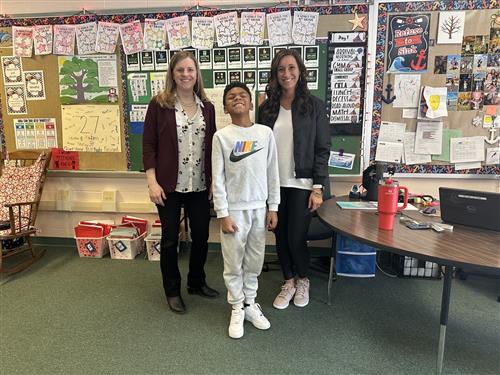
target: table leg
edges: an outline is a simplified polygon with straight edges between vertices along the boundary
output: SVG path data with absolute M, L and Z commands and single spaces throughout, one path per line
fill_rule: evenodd
M 444 356 L 445 339 L 446 335 L 446 329 L 448 321 L 449 306 L 452 277 L 452 266 L 445 266 L 443 286 L 441 306 L 440 319 L 440 331 L 438 347 L 437 366 L 436 370 L 438 375 L 441 375 Z
M 331 292 L 332 282 L 333 281 L 334 265 L 335 259 L 332 255 L 330 258 L 330 266 L 328 282 L 328 305 L 331 305 Z

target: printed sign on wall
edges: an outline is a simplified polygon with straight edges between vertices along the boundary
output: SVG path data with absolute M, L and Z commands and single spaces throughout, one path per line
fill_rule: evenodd
M 389 67 L 388 72 L 393 73 L 418 72 L 422 73 L 427 71 L 429 44 L 429 26 L 430 14 L 417 14 L 415 15 L 395 15 L 389 17 L 389 28 L 387 48 L 388 50 L 388 59 L 387 66 Z

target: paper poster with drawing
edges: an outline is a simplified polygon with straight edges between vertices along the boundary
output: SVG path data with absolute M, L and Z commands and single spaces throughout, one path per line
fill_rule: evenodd
M 165 22 L 165 25 L 167 33 L 170 50 L 179 50 L 187 47 L 191 45 L 191 39 L 188 15 L 184 16 L 167 19 Z
M 63 144 L 63 149 L 69 151 L 92 152 L 121 152 L 120 108 L 118 105 L 62 105 L 61 109 Z
M 112 103 L 117 102 L 118 98 L 117 67 L 116 55 L 86 55 L 84 56 L 66 56 L 58 58 L 59 72 L 60 100 L 61 104 L 102 103 Z
M 237 12 L 229 12 L 214 16 L 214 24 L 218 46 L 221 47 L 237 44 L 240 42 L 240 37 L 239 33 L 238 20 Z
M 166 37 L 165 20 L 145 19 L 144 22 L 144 50 L 166 50 Z
M 143 39 L 144 39 L 141 25 L 139 20 L 124 24 L 120 24 L 120 35 L 124 52 L 126 55 L 136 53 L 142 51 L 144 47 L 143 43 Z
M 116 47 L 120 30 L 120 25 L 116 23 L 104 22 L 98 22 L 98 27 L 96 39 L 96 46 L 95 48 L 96 52 L 105 53 L 111 54 L 115 52 Z
M 22 74 L 23 70 L 22 61 L 20 57 L 14 56 L 1 56 L 1 63 L 3 72 L 3 76 L 4 84 L 19 83 L 23 83 L 23 76 Z
M 240 44 L 245 45 L 262 45 L 263 43 L 265 24 L 265 12 L 241 12 L 240 40 Z
M 33 48 L 33 27 L 17 26 L 12 26 L 13 52 L 14 56 L 25 57 L 31 57 Z
M 53 30 L 52 25 L 35 25 L 33 31 L 34 47 L 35 55 L 46 55 L 51 53 L 53 49 Z
M 285 12 L 270 13 L 266 14 L 269 42 L 269 46 L 292 44 L 292 22 L 291 15 L 290 11 L 283 11 Z
M 91 54 L 95 53 L 96 42 L 97 32 L 97 24 L 98 23 L 94 22 L 87 23 L 75 25 L 76 31 L 76 38 L 78 54 L 81 55 Z
M 436 119 L 434 118 L 444 117 L 448 115 L 447 110 L 447 87 L 438 87 L 436 88 L 428 86 L 424 86 L 423 95 L 425 99 L 427 107 L 426 117 L 430 119 Z
M 26 96 L 27 100 L 44 100 L 46 99 L 44 79 L 44 72 L 41 70 L 36 70 L 32 71 L 24 71 L 23 73 L 25 81 L 26 89 Z
M 213 48 L 214 40 L 214 23 L 212 17 L 192 17 L 192 47 L 199 49 L 205 49 L 207 50 Z
M 53 54 L 60 55 L 64 55 L 68 56 L 74 54 L 75 38 L 75 25 L 54 25 L 53 29 L 54 33 L 53 48 Z
M 462 42 L 464 30 L 465 18 L 466 12 L 453 11 L 449 12 L 445 11 L 441 11 L 439 14 L 439 21 L 437 33 L 437 44 L 461 44 Z
M 7 109 L 7 114 L 12 115 L 27 114 L 26 97 L 25 87 L 24 83 L 20 84 L 11 84 L 5 86 L 5 94 Z
M 417 74 L 396 74 L 394 82 L 394 95 L 396 98 L 392 104 L 394 108 L 416 108 L 418 107 L 420 88 L 420 81 L 421 75 Z
M 427 71 L 429 47 L 429 28 L 430 14 L 413 14 L 411 15 L 394 15 L 389 17 L 389 26 L 387 46 L 388 50 L 387 65 L 389 73 L 407 73 L 416 72 L 423 73 Z
M 295 11 L 294 14 L 292 33 L 293 43 L 301 45 L 314 45 L 316 40 L 316 36 L 318 23 L 319 19 L 319 15 L 317 12 L 313 12 Z

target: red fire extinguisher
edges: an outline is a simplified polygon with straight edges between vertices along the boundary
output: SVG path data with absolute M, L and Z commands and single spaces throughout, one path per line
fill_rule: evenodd
M 408 199 L 408 188 L 399 185 L 398 181 L 388 178 L 379 182 L 378 193 L 378 225 L 379 229 L 389 230 L 393 230 L 395 215 L 399 209 L 401 210 L 407 207 Z M 403 206 L 398 207 L 398 198 L 400 189 L 404 191 L 404 199 Z

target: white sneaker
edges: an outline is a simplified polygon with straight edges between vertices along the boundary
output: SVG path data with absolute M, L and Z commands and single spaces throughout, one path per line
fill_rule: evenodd
M 296 293 L 296 289 L 294 285 L 285 282 L 282 286 L 280 292 L 273 302 L 273 306 L 278 309 L 284 309 L 288 307 L 289 305 L 290 300 L 293 298 L 295 293 Z
M 231 313 L 231 317 L 228 332 L 229 336 L 236 339 L 242 337 L 244 333 L 244 329 L 245 311 L 243 308 L 233 308 Z
M 261 307 L 258 303 L 253 303 L 246 307 L 245 308 L 245 319 L 252 323 L 254 327 L 262 330 L 266 330 L 270 328 L 270 323 L 268 319 L 263 315 Z
M 296 283 L 296 292 L 294 298 L 294 305 L 298 307 L 303 307 L 309 304 L 309 286 L 310 284 L 309 279 L 305 278 L 303 279 L 298 279 Z

